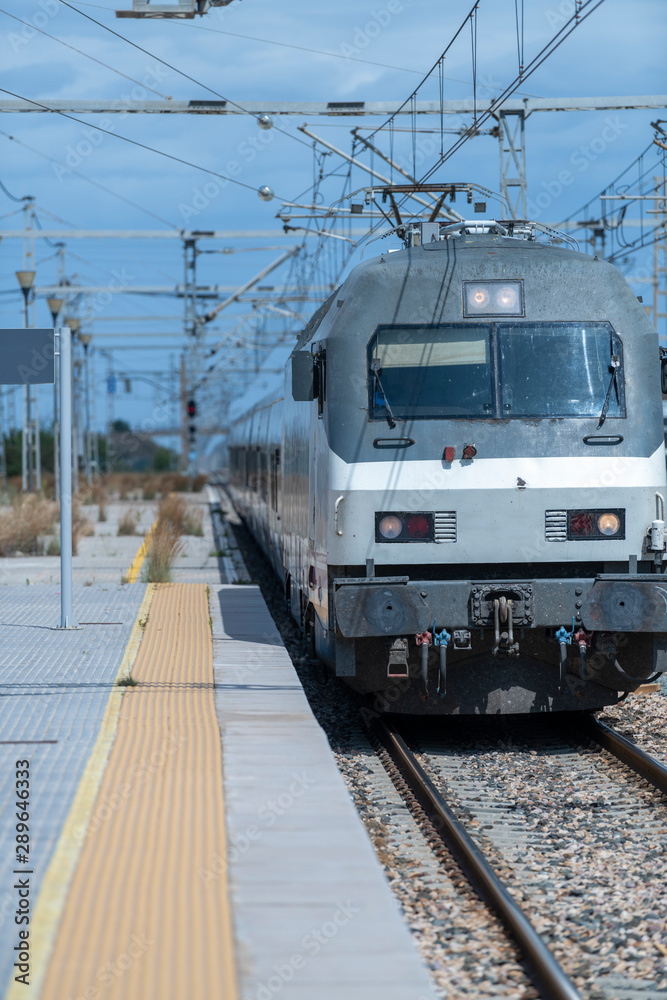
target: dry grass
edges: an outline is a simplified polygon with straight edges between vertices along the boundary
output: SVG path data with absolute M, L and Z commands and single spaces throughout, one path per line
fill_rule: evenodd
M 119 522 L 117 533 L 118 536 L 131 536 L 135 535 L 138 521 L 138 511 L 133 508 L 129 508 L 123 515 Z
M 35 555 L 44 553 L 44 544 L 40 536 L 48 533 L 57 517 L 57 509 L 55 504 L 35 494 L 21 494 L 13 499 L 11 505 L 0 511 L 0 555 L 5 556 L 18 552 Z
M 158 518 L 160 523 L 166 523 L 170 525 L 179 536 L 185 533 L 184 524 L 187 513 L 187 504 L 184 498 L 171 494 L 162 499 L 159 503 L 158 510 Z
M 156 583 L 171 582 L 171 569 L 175 560 L 182 550 L 182 544 L 180 536 L 173 524 L 165 520 L 159 520 L 150 542 L 144 565 L 144 574 L 147 581 Z
M 118 499 L 152 500 L 159 495 L 165 497 L 172 492 L 187 492 L 189 485 L 189 480 L 187 476 L 172 472 L 159 473 L 115 472 L 104 477 L 105 484 L 107 491 L 110 495 L 117 495 Z M 208 476 L 200 474 L 193 478 L 193 491 L 198 492 L 208 480 Z
M 184 498 L 171 494 L 160 501 L 158 508 L 158 518 L 172 525 L 175 531 L 180 535 L 203 536 L 203 511 L 191 506 Z

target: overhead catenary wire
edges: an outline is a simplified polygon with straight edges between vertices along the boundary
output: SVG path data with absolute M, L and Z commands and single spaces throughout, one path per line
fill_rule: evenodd
M 518 70 L 520 77 L 523 73 L 524 63 L 524 0 L 515 0 L 515 16 L 518 66 Z
M 5 10 L 0 7 L 0 12 L 37 32 L 49 38 L 87 58 L 129 81 L 144 87 L 148 90 L 162 98 L 169 100 L 170 96 L 165 94 L 134 78 L 84 51 L 30 23 Z
M 585 0 L 584 4 L 578 5 L 576 11 L 554 35 L 523 70 L 507 86 L 498 97 L 493 99 L 488 108 L 477 117 L 476 113 L 473 122 L 450 147 L 447 151 L 440 155 L 435 163 L 419 180 L 420 185 L 424 183 L 471 138 L 479 132 L 479 127 L 491 117 L 497 115 L 505 100 L 518 90 L 522 83 L 546 61 L 576 28 L 604 3 L 604 0 Z M 457 33 L 459 34 L 466 22 L 472 17 L 472 10 Z M 409 196 L 404 196 L 399 203 L 400 208 Z M 378 228 L 373 226 L 369 234 Z
M 227 97 L 183 71 L 154 53 L 144 48 L 123 35 L 75 7 L 66 0 L 59 0 L 59 2 L 108 32 L 165 66 L 171 70 L 222 100 L 237 108 L 242 112 L 258 120 L 261 116 L 248 110 L 239 103 Z M 309 145 L 296 136 L 274 124 L 273 127 L 282 134 L 287 136 L 303 145 Z
M 526 79 L 542 65 L 576 28 L 603 4 L 606 0 L 586 0 L 575 13 L 540 51 L 523 70 L 487 108 L 446 152 L 430 170 L 421 178 L 420 183 L 423 183 L 466 142 L 478 131 L 479 126 L 500 110 L 504 101 L 511 96 Z M 590 10 L 586 9 L 594 4 Z
M 388 118 L 380 125 L 375 128 L 368 137 L 370 139 L 379 131 L 385 128 L 394 120 L 397 115 L 409 102 L 415 98 L 418 92 L 434 71 L 445 57 L 478 6 L 479 0 L 477 0 L 462 22 L 458 29 L 436 61 L 412 92 L 403 102 L 392 115 Z
M 192 29 L 225 35 L 296 50 L 334 58 L 357 62 L 379 67 L 422 76 L 422 71 L 380 62 L 342 54 L 270 39 L 260 38 L 255 36 L 203 26 L 190 24 L 181 19 L 167 19 L 168 23 L 185 27 Z
M 651 141 L 627 167 L 626 167 L 596 195 L 588 199 L 586 203 L 559 222 L 559 226 L 571 221 L 581 214 L 588 211 L 591 205 L 603 196 L 606 192 L 615 187 L 627 173 L 640 163 L 643 159 L 654 147 Z M 639 183 L 648 175 L 652 173 L 657 164 L 654 164 L 650 166 L 636 179 L 635 183 Z M 658 165 L 662 164 L 663 170 L 667 161 L 667 157 L 663 154 L 657 154 L 658 160 Z
M 254 186 L 187 160 L 115 132 L 96 124 L 95 129 L 138 147 L 165 157 L 173 161 L 206 173 L 225 181 L 255 192 L 257 190 Z M 5 93 L 14 98 L 25 101 L 43 109 L 44 111 L 48 111 L 88 127 L 88 123 L 68 113 L 51 108 L 33 99 L 12 92 L 4 88 L 0 88 L 0 92 Z
M 146 214 L 172 229 L 179 227 L 139 204 L 111 189 L 97 181 L 68 166 L 63 162 L 35 148 L 14 136 L 0 129 L 0 134 L 9 140 L 22 146 L 34 154 L 41 157 L 90 184 Z
M 588 0 L 582 5 L 577 5 L 576 15 L 569 19 L 531 61 L 527 67 L 520 66 L 518 75 L 478 118 L 475 114 L 475 121 L 446 152 L 441 154 L 436 164 L 420 179 L 419 183 L 424 183 L 446 159 L 451 156 L 473 135 L 478 133 L 480 125 L 500 109 L 504 100 L 517 91 L 522 82 L 538 68 L 588 16 L 601 6 L 604 0 Z M 473 29 L 472 20 L 478 6 L 477 2 L 471 9 L 447 47 L 422 81 L 396 111 L 384 123 L 369 134 L 368 138 L 372 139 L 375 134 L 394 122 L 396 114 L 410 102 L 444 57 L 469 20 L 471 20 L 471 33 Z M 377 222 L 369 227 L 369 236 L 376 232 L 382 222 Z M 399 201 L 400 208 L 411 195 L 406 195 Z M 473 31 L 473 53 L 476 57 L 475 37 Z M 476 58 L 474 72 L 476 76 Z
M 17 203 L 21 203 L 26 200 L 26 196 L 20 198 L 13 195 L 9 191 L 0 180 L 0 188 L 4 193 L 11 200 Z

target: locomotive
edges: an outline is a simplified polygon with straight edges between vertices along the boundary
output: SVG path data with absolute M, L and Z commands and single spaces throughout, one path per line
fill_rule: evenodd
M 286 597 L 318 656 L 358 692 L 374 693 L 378 709 L 415 714 L 498 714 L 597 709 L 612 704 L 667 667 L 667 594 L 664 503 L 666 480 L 661 387 L 665 387 L 656 332 L 622 274 L 611 263 L 579 252 L 571 239 L 536 223 L 487 220 L 449 224 L 419 222 L 403 226 L 404 247 L 361 261 L 310 320 L 287 361 L 282 389 L 249 406 L 230 425 L 228 486 L 235 505 L 284 582 Z

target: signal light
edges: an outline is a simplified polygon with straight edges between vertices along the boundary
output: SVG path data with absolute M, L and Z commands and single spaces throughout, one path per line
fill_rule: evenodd
M 187 410 L 189 418 L 194 418 L 196 414 L 196 404 L 194 399 L 190 399 L 187 403 Z

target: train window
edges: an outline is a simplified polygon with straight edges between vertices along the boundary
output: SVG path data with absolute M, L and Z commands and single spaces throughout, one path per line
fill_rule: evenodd
M 508 322 L 503 323 L 379 326 L 368 346 L 369 414 L 371 420 L 454 418 L 599 417 L 607 400 L 606 416 L 626 416 L 621 342 L 610 324 L 603 322 Z M 617 359 L 618 368 L 612 369 L 612 355 Z
M 610 388 L 611 356 L 622 358 L 622 343 L 608 323 L 535 323 L 497 324 L 497 331 L 501 388 L 500 399 L 502 415 L 512 417 L 599 417 L 609 389 L 608 417 L 625 416 L 625 407 L 622 368 L 617 373 L 615 383 Z
M 387 416 L 387 402 L 395 418 L 414 417 L 430 418 L 447 417 L 493 416 L 495 411 L 491 324 L 469 324 L 379 326 L 369 345 L 370 395 L 370 418 L 381 419 Z

